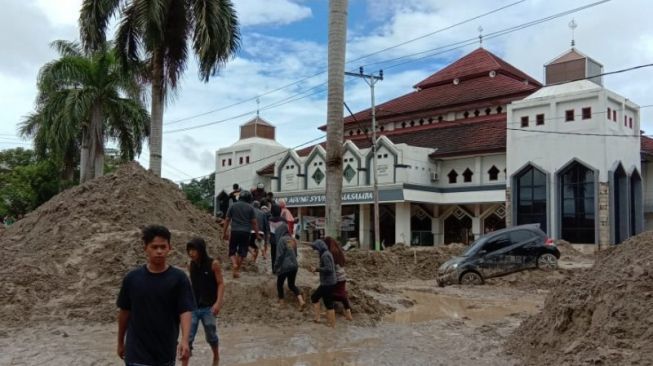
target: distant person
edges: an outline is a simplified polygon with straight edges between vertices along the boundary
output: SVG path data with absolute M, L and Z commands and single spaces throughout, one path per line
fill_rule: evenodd
M 269 240 L 271 255 L 270 255 L 272 270 L 274 274 L 276 255 L 276 231 L 280 226 L 285 225 L 287 230 L 287 224 L 285 220 L 281 215 L 281 210 L 280 206 L 275 203 L 273 203 L 270 210 L 270 217 L 268 221 L 270 229 L 270 242 Z M 264 257 L 266 255 L 268 247 L 266 243 L 264 250 L 263 249 Z
M 285 199 L 280 199 L 278 203 L 281 208 L 281 216 L 286 220 L 288 227 L 290 235 L 293 236 L 294 234 L 294 230 L 295 218 L 286 206 L 286 202 Z
M 268 219 L 268 215 L 261 210 L 261 206 L 259 201 L 255 201 L 251 204 L 255 211 L 257 222 L 258 232 L 252 231 L 251 233 L 249 246 L 253 253 L 253 262 L 256 262 L 258 256 L 259 250 L 259 245 L 267 247 L 269 242 L 270 231 Z
M 336 283 L 332 293 L 334 301 L 338 301 L 343 304 L 345 317 L 348 320 L 353 320 L 350 304 L 346 287 L 346 282 L 347 278 L 345 270 L 345 256 L 338 242 L 331 237 L 326 236 L 324 240 L 329 250 L 333 257 L 335 265 Z
M 221 217 L 224 217 L 229 207 L 229 196 L 224 189 L 218 194 L 217 198 L 218 212 L 222 213 Z
M 212 366 L 218 366 L 219 362 L 219 340 L 217 332 L 216 317 L 220 312 L 224 302 L 224 292 L 225 286 L 219 260 L 209 257 L 206 248 L 206 242 L 201 238 L 193 238 L 187 243 L 186 247 L 187 253 L 191 260 L 189 267 L 189 271 L 194 295 L 197 307 L 192 313 L 192 319 L 189 340 L 192 355 L 193 344 L 200 322 L 202 323 L 204 329 L 205 339 L 211 348 L 213 356 Z M 188 366 L 188 360 L 184 360 L 181 365 Z
M 240 268 L 244 259 L 247 255 L 252 229 L 256 234 L 258 239 L 258 228 L 256 214 L 251 204 L 251 193 L 245 190 L 239 194 L 239 200 L 230 207 L 227 212 L 226 218 L 223 224 L 223 240 L 229 240 L 229 254 L 232 264 L 232 274 L 233 278 L 240 278 Z
M 259 203 L 262 199 L 266 198 L 266 192 L 264 188 L 264 184 L 262 183 L 258 183 L 256 187 L 252 190 L 253 200 L 255 201 L 259 201 Z
M 229 193 L 229 206 L 233 205 L 235 203 L 239 200 L 239 195 L 240 197 L 241 190 L 238 184 L 236 183 L 235 182 L 232 186 L 232 192 Z
M 282 223 L 275 231 L 276 241 L 276 256 L 273 273 L 277 275 L 277 292 L 280 305 L 284 298 L 284 291 L 283 284 L 287 280 L 289 289 L 295 294 L 300 306 L 300 310 L 304 308 L 305 302 L 301 293 L 295 284 L 297 273 L 299 268 L 297 258 L 297 241 L 289 235 L 286 223 Z
M 190 356 L 189 337 L 191 325 L 192 311 L 196 308 L 190 282 L 184 272 L 167 264 L 166 260 L 171 248 L 171 235 L 169 230 L 163 226 L 151 225 L 142 230 L 146 264 L 129 272 L 124 278 L 118 295 L 117 304 L 119 310 L 117 355 L 125 361 L 127 366 L 144 365 L 175 365 L 175 352 L 183 362 Z M 181 341 L 177 343 L 181 323 Z
M 319 300 L 322 299 L 327 310 L 326 314 L 327 318 L 327 325 L 331 327 L 335 327 L 335 313 L 333 301 L 333 291 L 337 281 L 335 271 L 335 265 L 333 257 L 327 247 L 326 243 L 322 240 L 318 239 L 311 244 L 312 248 L 318 252 L 320 260 L 319 267 L 311 269 L 314 272 L 319 273 L 320 282 L 319 287 L 315 290 L 311 296 L 311 301 L 313 305 L 314 317 L 314 322 L 320 323 L 320 309 Z

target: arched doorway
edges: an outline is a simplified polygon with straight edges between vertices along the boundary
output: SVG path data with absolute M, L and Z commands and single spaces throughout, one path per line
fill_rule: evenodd
M 484 229 L 483 233 L 487 233 L 502 229 L 506 227 L 505 221 L 505 217 L 503 218 L 499 217 L 496 213 L 493 213 L 489 215 L 483 220 Z
M 613 182 L 612 187 L 612 199 L 613 207 L 612 214 L 614 225 L 614 232 L 615 244 L 618 244 L 625 240 L 629 237 L 629 215 L 630 213 L 628 209 L 628 179 L 625 170 L 621 164 L 619 164 L 612 177 Z
M 574 243 L 592 244 L 595 243 L 596 216 L 595 185 L 595 176 L 594 171 L 577 162 L 575 162 L 559 173 L 559 178 L 561 221 L 561 238 L 567 241 Z
M 411 220 L 411 246 L 430 246 L 434 245 L 434 239 L 432 229 L 432 219 L 428 212 L 416 205 L 413 205 Z
M 444 244 L 457 243 L 470 244 L 474 238 L 472 231 L 472 220 L 462 209 L 458 208 L 444 220 Z
M 635 235 L 643 231 L 643 209 L 642 204 L 643 200 L 642 193 L 642 180 L 640 175 L 638 171 L 634 170 L 630 178 L 630 196 L 631 218 L 631 234 Z
M 518 174 L 514 179 L 515 185 L 515 196 L 514 201 L 516 205 L 516 219 L 515 221 L 517 225 L 539 223 L 542 231 L 547 232 L 547 183 L 546 174 L 538 169 L 529 165 Z

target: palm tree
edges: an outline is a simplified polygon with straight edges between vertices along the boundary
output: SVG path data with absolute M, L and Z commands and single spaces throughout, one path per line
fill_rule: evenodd
M 150 138 L 150 170 L 161 176 L 162 126 L 164 102 L 168 93 L 176 90 L 180 78 L 187 65 L 189 44 L 192 38 L 192 48 L 199 62 L 199 78 L 206 83 L 239 48 L 239 32 L 237 18 L 231 0 L 83 0 L 80 16 L 80 32 L 83 45 L 88 50 L 94 49 L 104 42 L 108 23 L 121 6 L 121 17 L 116 36 L 116 46 L 121 60 L 126 64 L 144 57 L 149 66 L 148 72 L 151 84 L 151 114 L 152 120 Z
M 115 51 L 109 49 L 106 43 L 90 54 L 84 53 L 76 42 L 56 41 L 51 44 L 60 53 L 61 57 L 43 66 L 39 72 L 36 111 L 23 120 L 20 127 L 20 135 L 34 137 L 36 153 L 54 155 L 69 170 L 74 161 L 75 152 L 81 151 L 80 183 L 103 174 L 105 140 L 110 139 L 117 141 L 123 159 L 131 160 L 142 151 L 142 142 L 148 133 L 150 122 L 148 112 L 143 106 L 141 99 L 143 92 L 142 85 L 137 78 L 120 64 Z
M 327 133 L 326 151 L 327 155 L 326 162 L 327 175 L 326 182 L 326 235 L 336 238 L 340 237 L 341 217 L 342 176 L 343 168 L 342 156 L 344 127 L 343 122 L 344 84 L 344 68 L 345 60 L 348 0 L 329 0 L 328 69 Z

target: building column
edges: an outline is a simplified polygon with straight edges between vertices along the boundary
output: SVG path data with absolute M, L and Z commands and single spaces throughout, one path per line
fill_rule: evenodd
M 474 207 L 474 216 L 472 219 L 472 232 L 474 236 L 474 240 L 478 239 L 481 234 L 481 205 L 479 204 L 475 204 Z
M 598 199 L 599 207 L 598 215 L 599 221 L 599 236 L 598 241 L 600 250 L 606 248 L 612 243 L 611 237 L 610 203 L 609 184 L 607 183 L 599 182 L 599 195 Z
M 443 244 L 444 239 L 443 234 L 442 220 L 440 218 L 440 206 L 435 204 L 433 206 L 432 229 L 434 236 L 434 245 L 439 245 Z
M 359 228 L 358 239 L 361 249 L 365 249 L 367 250 L 371 249 L 371 237 L 370 233 L 371 223 L 371 204 L 359 204 Z
M 411 206 L 410 202 L 397 202 L 395 205 L 395 243 L 403 243 L 410 246 L 411 232 Z

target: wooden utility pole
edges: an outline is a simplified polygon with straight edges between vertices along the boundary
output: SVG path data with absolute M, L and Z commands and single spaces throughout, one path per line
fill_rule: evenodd
M 326 161 L 326 234 L 334 238 L 340 238 L 342 216 L 341 209 L 343 170 L 343 139 L 344 131 L 343 118 L 344 86 L 344 73 L 346 42 L 348 0 L 329 0 L 328 63 L 328 83 Z

